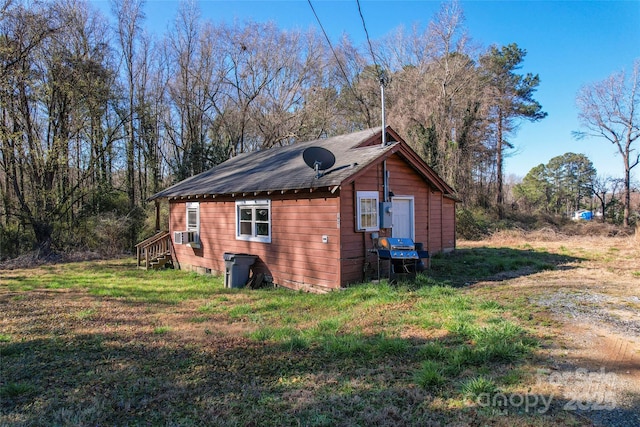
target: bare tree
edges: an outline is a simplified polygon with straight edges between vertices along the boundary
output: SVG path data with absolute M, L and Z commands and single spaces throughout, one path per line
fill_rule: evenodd
M 228 140 L 231 155 L 254 150 L 292 143 L 302 135 L 313 133 L 311 123 L 317 121 L 309 116 L 311 105 L 315 105 L 307 96 L 319 90 L 322 85 L 324 50 L 314 33 L 282 32 L 272 23 L 249 22 L 242 25 L 221 25 L 216 32 L 221 44 L 219 55 L 221 83 L 221 87 L 214 102 L 216 113 L 218 138 Z
M 0 128 L 1 165 L 17 207 L 14 214 L 21 223 L 30 227 L 41 255 L 48 255 L 56 233 L 60 236 L 61 229 L 72 227 L 74 210 L 89 191 L 85 185 L 92 179 L 95 162 L 91 148 L 87 146 L 85 129 L 89 127 L 96 105 L 104 104 L 106 93 L 103 89 L 111 84 L 109 71 L 105 66 L 105 32 L 99 21 L 91 19 L 86 10 L 71 2 L 61 2 L 25 9 L 21 5 L 5 12 L 11 17 L 4 24 L 2 40 L 11 46 L 3 60 L 5 67 L 1 85 L 0 106 L 2 121 Z
M 624 227 L 629 227 L 631 184 L 631 170 L 640 163 L 640 154 L 634 145 L 640 136 L 640 59 L 636 59 L 633 70 L 628 79 L 624 71 L 614 73 L 604 80 L 583 86 L 579 91 L 576 100 L 579 110 L 579 120 L 584 130 L 573 134 L 579 139 L 591 136 L 605 139 L 615 146 L 622 158 L 624 167 L 624 196 L 623 203 L 624 207 L 623 222 Z
M 379 55 L 383 66 L 386 70 L 397 71 L 409 66 L 414 67 L 418 67 L 421 72 L 426 71 L 426 67 L 432 60 L 435 55 L 435 48 L 433 38 L 420 24 L 416 23 L 408 30 L 403 26 L 398 27 L 395 31 L 383 39 L 379 45 Z
M 381 110 L 380 93 L 380 70 L 373 65 L 369 54 L 365 54 L 345 35 L 334 49 L 335 55 L 329 58 L 329 66 L 332 71 L 329 83 L 338 91 L 338 115 L 334 119 L 336 123 L 334 130 L 338 132 L 348 132 L 359 129 L 376 127 L 380 125 Z
M 482 128 L 483 124 L 482 95 L 479 76 L 464 26 L 464 15 L 457 2 L 444 4 L 428 27 L 422 31 L 415 25 L 409 34 L 402 28 L 383 42 L 382 59 L 393 70 L 391 86 L 389 91 L 388 114 L 390 120 L 399 131 L 407 137 L 408 141 L 437 172 L 463 194 L 466 202 L 471 198 L 474 191 L 474 178 L 484 172 L 484 162 L 477 162 L 484 150 Z
M 266 72 L 271 76 L 251 108 L 251 117 L 256 133 L 256 137 L 261 140 L 261 148 L 267 148 L 277 145 L 287 145 L 299 140 L 301 131 L 307 116 L 306 105 L 303 99 L 312 96 L 311 89 L 317 87 L 319 80 L 318 70 L 323 69 L 320 61 L 322 50 L 319 40 L 312 35 L 299 32 L 275 32 L 271 34 L 263 35 L 262 43 L 271 38 L 271 45 L 261 47 L 260 51 L 266 50 L 270 56 L 263 62 Z
M 3 184 L 0 188 L 3 202 L 5 225 L 9 225 L 10 220 L 17 208 L 16 187 L 21 193 L 25 166 L 21 163 L 21 155 L 22 151 L 19 146 L 19 138 L 23 127 L 20 123 L 17 97 L 20 89 L 25 82 L 30 65 L 31 56 L 54 31 L 50 24 L 49 20 L 38 11 L 33 11 L 7 0 L 3 1 L 0 11 L 0 108 L 1 113 L 0 132 L 0 170 L 3 176 Z
M 134 121 L 136 90 L 135 82 L 137 71 L 134 67 L 136 58 L 137 39 L 141 30 L 141 22 L 144 18 L 143 8 L 145 0 L 113 0 L 112 7 L 117 20 L 117 34 L 125 67 L 127 99 L 126 128 L 126 190 L 129 201 L 129 209 L 132 214 L 137 206 L 135 187 L 135 165 L 136 135 L 135 125 Z M 137 231 L 135 225 L 132 221 L 130 231 L 130 245 L 132 249 L 135 244 Z
M 201 19 L 200 12 L 195 1 L 181 4 L 175 26 L 169 35 L 165 38 L 166 54 L 167 99 L 168 103 L 164 125 L 171 149 L 170 160 L 175 178 L 179 180 L 201 172 L 219 161 L 219 156 L 211 156 L 212 145 L 210 132 L 216 117 L 215 105 L 220 94 L 222 59 L 219 37 L 214 27 Z
M 598 201 L 602 215 L 602 223 L 606 222 L 606 214 L 608 209 L 616 204 L 617 200 L 615 196 L 618 186 L 623 184 L 620 179 L 615 179 L 609 176 L 597 176 L 593 181 L 591 190 L 594 196 Z

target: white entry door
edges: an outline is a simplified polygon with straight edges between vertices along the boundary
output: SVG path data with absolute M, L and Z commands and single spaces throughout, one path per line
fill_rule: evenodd
M 392 237 L 403 238 L 408 238 L 415 239 L 414 210 L 414 198 L 411 196 L 398 196 L 392 198 Z

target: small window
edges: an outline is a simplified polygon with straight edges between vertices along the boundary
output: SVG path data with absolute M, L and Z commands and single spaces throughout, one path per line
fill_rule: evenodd
M 357 193 L 357 231 L 375 231 L 379 230 L 379 217 L 378 213 L 379 203 L 379 193 L 375 191 L 361 191 Z
M 186 231 L 199 231 L 199 203 L 195 202 L 189 202 L 186 206 L 187 211 L 186 212 L 187 221 L 186 226 Z
M 270 200 L 253 200 L 249 201 L 236 201 L 236 208 L 237 223 L 236 234 L 236 238 L 239 240 L 255 241 L 267 243 L 271 243 L 271 215 Z

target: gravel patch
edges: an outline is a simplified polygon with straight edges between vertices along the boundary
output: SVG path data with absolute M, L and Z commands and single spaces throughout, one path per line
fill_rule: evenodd
M 531 302 L 547 309 L 561 319 L 570 319 L 582 323 L 600 326 L 614 333 L 630 337 L 640 337 L 640 321 L 636 309 L 631 308 L 628 304 L 637 304 L 640 300 L 637 296 L 625 297 L 614 297 L 590 291 L 579 291 L 562 289 L 532 300 Z M 617 378 L 615 382 L 605 385 L 604 390 L 592 381 L 587 384 L 585 389 L 588 393 L 581 397 L 575 395 L 576 390 L 581 389 L 573 384 L 565 384 L 566 392 L 560 393 L 575 400 L 572 404 L 572 409 L 577 414 L 593 423 L 594 426 L 620 427 L 640 427 L 640 402 L 637 394 L 630 395 L 628 391 L 637 389 L 637 384 L 622 384 L 626 381 L 613 373 L 613 378 Z M 561 371 L 568 372 L 570 377 L 583 368 L 567 361 L 561 364 Z M 589 403 L 589 399 L 593 399 L 594 391 L 597 398 L 604 401 L 590 402 L 597 404 L 584 406 L 585 402 Z
M 578 411 L 576 412 L 594 423 L 594 426 L 611 427 L 636 427 L 640 426 L 640 416 L 637 410 L 620 408 L 616 408 L 612 410 L 588 411 Z
M 531 302 L 548 309 L 554 314 L 588 322 L 595 322 L 602 325 L 606 325 L 617 332 L 634 336 L 640 338 L 640 320 L 630 319 L 623 317 L 637 318 L 637 311 L 621 303 L 620 299 L 597 293 L 560 290 L 556 292 L 534 300 Z M 636 297 L 622 299 L 634 303 L 640 300 Z M 619 311 L 627 315 L 621 316 L 610 312 L 610 310 Z

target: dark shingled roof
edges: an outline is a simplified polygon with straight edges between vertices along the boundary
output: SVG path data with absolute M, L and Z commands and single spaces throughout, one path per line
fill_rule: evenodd
M 340 185 L 343 181 L 364 168 L 396 145 L 394 141 L 383 147 L 379 143 L 360 147 L 359 146 L 376 138 L 380 141 L 381 129 L 377 128 L 360 131 L 345 135 L 322 139 L 238 155 L 202 173 L 186 179 L 152 196 L 150 200 L 159 198 L 204 195 L 215 195 L 305 189 Z M 302 154 L 305 149 L 312 146 L 318 146 L 330 150 L 336 157 L 335 165 L 324 172 L 323 176 L 316 178 L 315 172 L 304 162 Z

